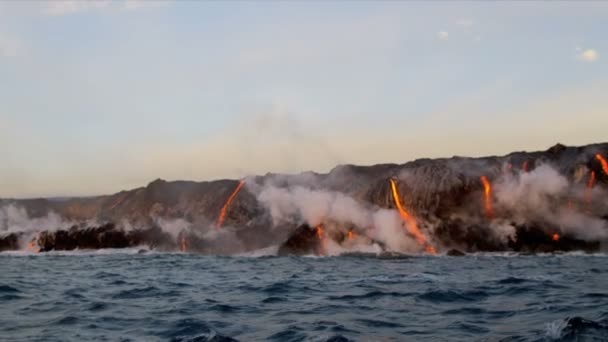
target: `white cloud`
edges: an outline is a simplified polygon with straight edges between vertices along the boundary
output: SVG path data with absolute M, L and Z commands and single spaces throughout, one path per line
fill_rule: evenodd
M 68 15 L 80 12 L 85 12 L 93 10 L 100 10 L 106 8 L 110 5 L 110 1 L 106 0 L 93 1 L 91 0 L 65 0 L 61 1 L 54 1 L 48 2 L 46 7 L 44 8 L 43 13 L 49 15 L 55 16 L 59 16 Z
M 49 1 L 43 11 L 44 14 L 54 16 L 60 16 L 92 11 L 113 10 L 118 10 L 129 11 L 141 9 L 147 7 L 161 7 L 169 4 L 169 1 L 137 0 L 114 1 L 110 0 L 62 0 L 58 1 Z
M 448 40 L 449 36 L 449 33 L 446 31 L 439 31 L 437 34 L 438 38 L 441 40 Z
M 464 18 L 463 18 L 456 20 L 456 25 L 461 26 L 466 28 L 471 27 L 475 24 L 474 23 L 473 20 Z
M 580 52 L 577 56 L 577 57 L 580 61 L 587 62 L 594 62 L 599 59 L 599 55 L 597 51 L 593 49 L 587 49 Z
M 122 9 L 126 11 L 128 11 L 140 9 L 146 7 L 160 7 L 165 6 L 169 4 L 169 1 L 164 1 L 156 0 L 158 1 L 150 0 L 126 0 L 123 4 Z
M 0 33 L 0 57 L 13 57 L 18 55 L 20 48 L 20 44 L 14 37 L 9 37 Z

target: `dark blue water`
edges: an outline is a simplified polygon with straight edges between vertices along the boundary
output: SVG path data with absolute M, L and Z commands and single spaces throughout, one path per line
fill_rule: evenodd
M 385 258 L 357 256 L 322 258 L 284 257 L 216 257 L 176 254 L 75 253 L 71 254 L 24 255 L 0 254 L 0 341 L 167 341 L 260 341 L 448 341 L 608 341 L 608 258 L 604 255 L 422 257 Z

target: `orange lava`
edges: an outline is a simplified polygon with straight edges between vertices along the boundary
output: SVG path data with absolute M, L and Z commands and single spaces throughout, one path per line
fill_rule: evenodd
M 325 254 L 325 233 L 323 228 L 321 224 L 319 224 L 316 228 L 316 233 L 319 240 L 319 249 L 318 254 L 322 254 L 321 255 Z
M 492 199 L 491 200 L 492 194 L 492 190 L 491 185 L 489 181 L 486 176 L 481 176 L 480 178 L 484 188 L 484 202 L 486 215 L 488 218 L 492 218 L 493 216 Z
M 37 238 L 35 238 L 28 243 L 26 247 L 26 250 L 30 252 L 34 252 L 38 253 L 40 250 L 40 249 L 37 243 L 38 239 L 38 236 L 35 237 Z
M 116 207 L 126 199 L 128 193 L 126 193 L 119 197 L 118 199 L 109 209 L 109 210 L 113 210 Z
M 587 188 L 589 189 L 593 188 L 593 187 L 595 183 L 595 173 L 594 171 L 590 171 L 590 174 L 589 179 L 587 184 Z
M 181 252 L 187 252 L 187 243 L 186 239 L 185 234 L 183 234 L 181 240 Z
M 552 236 L 553 241 L 557 241 L 555 242 L 559 241 L 560 237 L 560 235 L 556 233 L 555 232 Z
M 598 153 L 598 154 L 595 155 L 595 158 L 601 163 L 604 174 L 608 176 L 608 163 L 604 157 Z
M 324 235 L 324 231 L 321 224 L 316 227 L 316 233 L 319 239 L 319 240 L 323 241 Z
M 347 234 L 347 239 L 351 241 L 354 240 L 356 235 L 355 234 L 352 230 L 349 230 Z
M 522 165 L 522 171 L 524 172 L 528 172 L 528 162 L 527 160 L 523 162 Z
M 426 252 L 432 254 L 436 254 L 435 248 L 426 241 L 426 239 L 419 229 L 417 224 L 416 219 L 407 212 L 402 205 L 395 181 L 392 179 L 390 179 L 391 187 L 394 203 L 397 208 L 402 219 L 406 222 L 406 226 L 408 233 L 412 235 L 420 246 L 424 247 Z
M 243 180 L 241 180 L 224 205 L 221 210 L 216 225 L 217 229 L 221 227 L 224 221 L 226 216 L 227 210 L 231 203 L 234 199 L 242 187 L 245 183 Z

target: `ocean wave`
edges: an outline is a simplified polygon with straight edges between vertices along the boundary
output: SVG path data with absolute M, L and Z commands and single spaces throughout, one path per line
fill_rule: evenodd
M 430 290 L 416 296 L 416 298 L 421 300 L 426 301 L 437 303 L 446 302 L 472 302 L 481 300 L 487 297 L 488 293 L 484 291 L 474 290 L 463 291 L 453 290 Z
M 452 341 L 546 341 L 607 340 L 608 301 L 602 277 L 608 270 L 605 259 L 575 255 L 555 258 L 522 256 L 513 258 L 468 256 L 461 258 L 412 257 L 383 260 L 366 256 L 321 258 L 280 257 L 216 257 L 177 253 L 125 254 L 104 254 L 76 251 L 65 257 L 24 257 L 0 256 L 0 300 L 7 305 L 0 306 L 0 331 L 14 340 L 60 340 L 77 341 L 81 340 L 246 341 L 272 340 L 291 341 L 447 340 Z M 545 329 L 542 322 L 553 322 Z
M 547 324 L 545 336 L 554 341 L 608 341 L 608 321 L 595 321 L 576 316 L 574 317 L 556 321 Z

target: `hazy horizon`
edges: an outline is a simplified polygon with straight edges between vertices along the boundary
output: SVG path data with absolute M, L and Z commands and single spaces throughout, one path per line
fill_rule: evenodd
M 562 3 L 532 2 L 503 3 L 449 2 L 440 3 L 342 2 L 285 3 L 138 1 L 30 1 L 26 2 L 0 2 L 0 156 L 0 198 L 93 196 L 141 187 L 155 179 L 200 181 L 268 173 L 326 172 L 338 164 L 402 163 L 419 158 L 502 155 L 515 151 L 545 150 L 555 144 L 582 145 L 606 141 L 608 126 L 607 103 L 608 80 L 606 26 L 608 3 L 590 2 Z

